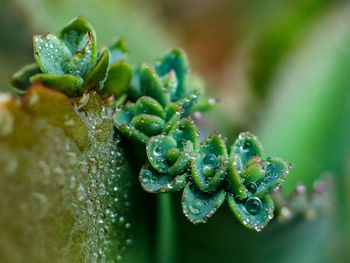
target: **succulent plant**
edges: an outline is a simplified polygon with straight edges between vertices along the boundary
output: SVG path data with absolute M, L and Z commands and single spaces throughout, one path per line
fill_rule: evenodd
M 104 47 L 97 53 L 97 44 L 95 31 L 91 24 L 83 17 L 77 17 L 61 30 L 58 37 L 50 33 L 43 35 L 35 35 L 33 38 L 35 64 L 28 65 L 13 75 L 11 81 L 14 91 L 18 94 L 23 94 L 30 84 L 37 81 L 52 88 L 59 90 L 72 97 L 79 96 L 93 87 L 97 87 L 102 90 L 102 94 L 107 95 L 113 93 L 119 95 L 123 93 L 131 80 L 131 68 L 124 60 L 126 51 L 124 42 L 121 40 L 115 42 L 108 48 Z
M 180 49 L 174 49 L 168 53 L 161 59 L 157 61 L 154 66 L 148 63 L 144 63 L 138 68 L 134 70 L 132 84 L 129 91 L 131 98 L 136 99 L 142 96 L 149 96 L 155 99 L 164 107 L 165 107 L 172 103 L 177 103 L 183 108 L 182 117 L 186 116 L 190 113 L 192 108 L 198 100 L 198 98 L 202 90 L 202 86 L 194 80 L 195 77 L 191 75 L 189 65 L 186 54 Z
M 225 141 L 219 133 L 214 133 L 208 137 L 199 145 L 197 128 L 191 120 L 186 118 L 196 108 L 198 101 L 202 100 L 202 109 L 206 99 L 201 82 L 191 74 L 185 53 L 179 49 L 172 50 L 153 65 L 146 63 L 132 70 L 126 61 L 127 51 L 124 41 L 119 39 L 108 47 L 103 47 L 97 55 L 96 35 L 92 26 L 81 16 L 70 22 L 60 33 L 58 37 L 49 33 L 34 37 L 34 54 L 37 64 L 27 66 L 13 76 L 11 82 L 17 94 L 25 92 L 31 82 L 39 82 L 73 97 L 85 94 L 78 100 L 83 102 L 88 90 L 98 90 L 103 98 L 113 93 L 118 97 L 120 106 L 111 117 L 117 130 L 126 138 L 144 147 L 146 151 L 146 159 L 139 174 L 140 185 L 149 193 L 164 193 L 178 191 L 183 189 L 182 208 L 185 215 L 194 224 L 206 222 L 219 208 L 227 198 L 232 212 L 246 227 L 260 231 L 273 216 L 274 204 L 268 194 L 280 185 L 290 170 L 290 164 L 279 158 L 266 158 L 261 145 L 255 136 L 246 132 L 240 134 L 228 153 Z M 73 133 L 79 143 L 83 138 Z M 128 93 L 128 101 L 124 103 Z M 67 134 L 72 132 L 67 128 Z

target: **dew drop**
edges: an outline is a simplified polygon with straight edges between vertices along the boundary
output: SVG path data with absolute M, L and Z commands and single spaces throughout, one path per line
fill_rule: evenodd
M 254 215 L 258 214 L 261 210 L 262 206 L 262 203 L 260 199 L 256 197 L 251 197 L 246 201 L 245 205 L 246 209 L 250 214 Z

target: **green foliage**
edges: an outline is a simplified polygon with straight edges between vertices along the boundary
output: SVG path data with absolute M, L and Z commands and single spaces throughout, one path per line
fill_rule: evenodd
M 150 193 L 164 193 L 178 191 L 184 188 L 182 200 L 182 206 L 185 216 L 193 223 L 203 223 L 215 213 L 225 200 L 227 195 L 229 205 L 233 213 L 246 227 L 260 231 L 269 221 L 273 217 L 274 205 L 268 194 L 282 183 L 291 168 L 287 161 L 277 158 L 265 158 L 262 147 L 257 138 L 249 133 L 241 133 L 228 154 L 224 139 L 219 134 L 215 133 L 210 136 L 199 146 L 197 129 L 193 122 L 183 117 L 188 116 L 202 94 L 200 89 L 192 85 L 189 64 L 183 51 L 179 50 L 173 50 L 166 55 L 153 66 L 144 62 L 140 68 L 134 69 L 132 82 L 129 92 L 129 96 L 134 99 L 135 103 L 129 102 L 119 108 L 113 117 L 117 129 L 128 139 L 146 148 L 147 160 L 141 169 L 139 176 L 142 187 Z
M 125 45 L 121 39 L 108 48 L 103 48 L 97 55 L 97 49 L 96 34 L 94 28 L 85 18 L 79 17 L 74 19 L 60 31 L 59 37 L 49 33 L 42 35 L 37 35 L 33 37 L 34 57 L 38 66 L 33 65 L 27 66 L 22 69 L 11 78 L 11 83 L 16 93 L 21 94 L 28 88 L 28 84 L 38 81 L 48 86 L 59 90 L 72 97 L 82 95 L 82 93 L 94 87 L 98 87 L 102 91 L 103 97 L 112 94 L 120 95 L 125 91 L 131 80 L 131 67 L 124 61 L 126 50 Z

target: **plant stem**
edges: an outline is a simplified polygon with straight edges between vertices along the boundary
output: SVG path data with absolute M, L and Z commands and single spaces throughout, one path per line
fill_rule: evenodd
M 172 196 L 169 194 L 160 194 L 157 199 L 158 203 L 157 229 L 156 250 L 156 263 L 176 263 L 176 232 L 175 217 L 172 204 Z

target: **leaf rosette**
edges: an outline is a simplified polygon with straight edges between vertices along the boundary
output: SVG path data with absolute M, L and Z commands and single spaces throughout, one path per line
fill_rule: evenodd
M 144 63 L 138 68 L 134 70 L 132 84 L 129 91 L 129 95 L 134 99 L 144 95 L 152 97 L 155 99 L 164 107 L 172 103 L 177 103 L 183 108 L 182 117 L 188 116 L 193 107 L 197 102 L 202 91 L 202 87 L 198 81 L 194 81 L 194 77 L 190 73 L 189 64 L 185 52 L 180 49 L 174 49 L 164 56 L 163 59 L 159 60 L 153 65 L 148 63 Z
M 288 162 L 280 158 L 265 158 L 262 146 L 255 136 L 247 132 L 240 134 L 237 140 L 231 148 L 230 161 L 228 172 L 228 180 L 235 195 L 229 195 L 228 200 L 230 208 L 239 221 L 243 223 L 246 227 L 261 230 L 273 216 L 274 205 L 268 194 L 280 185 L 286 177 L 290 170 L 291 166 Z
M 43 84 L 61 91 L 72 97 L 77 97 L 93 87 L 104 88 L 104 83 L 106 82 L 104 94 L 118 93 L 117 95 L 124 91 L 131 81 L 131 67 L 123 60 L 125 57 L 114 54 L 120 52 L 127 52 L 119 40 L 108 48 L 104 47 L 97 53 L 96 32 L 90 23 L 84 17 L 77 17 L 61 30 L 58 36 L 50 33 L 42 35 L 34 35 L 33 40 L 34 56 L 36 63 L 26 66 L 12 76 L 11 81 L 14 91 L 18 94 L 23 94 L 30 84 L 38 81 Z M 119 86 L 114 84 L 119 82 Z
M 127 138 L 132 141 L 140 144 L 145 145 L 150 138 L 151 137 L 170 130 L 180 118 L 182 109 L 180 105 L 173 103 L 164 108 L 160 103 L 151 97 L 143 96 L 136 101 L 136 103 L 129 102 L 117 110 L 113 116 L 113 120 L 117 129 Z
M 203 141 L 195 157 L 191 161 L 191 173 L 193 180 L 193 185 L 188 185 L 183 192 L 182 205 L 185 216 L 192 222 L 196 224 L 197 223 L 204 222 L 216 212 L 226 198 L 226 192 L 221 186 L 225 178 L 226 172 L 227 171 L 228 157 L 226 146 L 224 141 L 219 133 L 214 133 Z
M 148 142 L 146 146 L 146 150 L 148 161 L 146 165 L 144 165 L 140 173 L 140 181 L 144 189 L 149 192 L 170 192 L 181 189 L 186 183 L 187 172 L 190 161 L 198 147 L 198 141 L 196 129 L 192 121 L 186 119 L 182 119 L 169 131 L 168 135 L 160 135 L 152 137 Z

